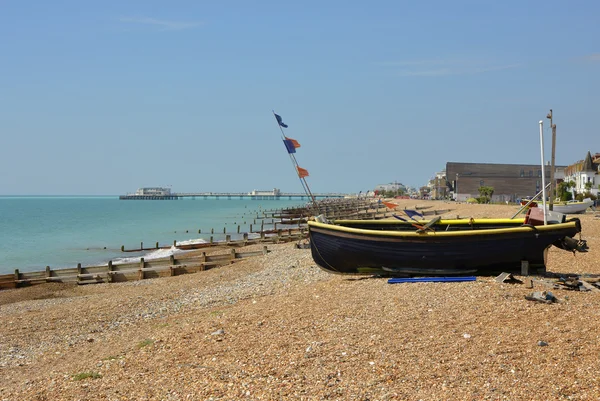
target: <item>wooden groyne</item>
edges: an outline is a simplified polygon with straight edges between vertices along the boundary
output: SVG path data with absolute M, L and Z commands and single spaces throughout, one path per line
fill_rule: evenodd
M 47 267 L 45 271 L 29 272 L 20 272 L 17 268 L 13 274 L 0 275 L 0 289 L 14 288 L 52 282 L 82 284 L 107 283 L 131 281 L 193 273 L 224 265 L 231 264 L 249 257 L 264 255 L 269 251 L 265 245 L 262 250 L 251 252 L 238 252 L 233 248 L 226 253 L 214 255 L 207 255 L 205 251 L 198 255 L 191 256 L 185 254 L 146 261 L 142 256 L 137 262 L 115 264 L 110 260 L 106 265 L 96 266 L 81 266 L 81 264 L 74 268 L 54 269 Z
M 143 257 L 132 263 L 114 263 L 110 260 L 106 265 L 94 266 L 83 266 L 79 263 L 76 268 L 51 269 L 48 265 L 44 271 L 20 272 L 17 268 L 13 274 L 0 275 L 0 289 L 14 288 L 50 282 L 62 282 L 83 284 L 127 281 L 191 273 L 222 265 L 233 263 L 248 257 L 265 254 L 267 250 L 266 246 L 259 252 L 236 252 L 235 248 L 258 244 L 300 241 L 308 237 L 307 220 L 314 215 L 311 206 L 264 211 L 261 213 L 263 218 L 260 224 L 256 224 L 261 216 L 257 213 L 249 232 L 240 233 L 241 226 L 237 224 L 237 232 L 229 234 L 225 227 L 217 240 L 211 235 L 210 239 L 204 243 L 178 244 L 176 240 L 171 244 L 162 246 L 157 242 L 151 247 L 144 247 L 144 242 L 140 243 L 140 248 L 130 249 L 121 248 L 121 252 L 141 252 L 174 247 L 183 250 L 198 250 L 208 248 L 229 248 L 228 252 L 218 255 L 206 255 L 205 251 L 199 256 L 191 256 L 185 254 L 146 261 Z M 395 211 L 388 208 L 372 199 L 341 199 L 321 201 L 319 208 L 328 220 L 355 219 L 380 219 L 391 218 Z M 445 213 L 449 210 L 424 210 L 423 215 L 436 215 Z M 429 207 L 414 207 L 423 210 Z M 265 224 L 273 227 L 265 229 Z M 215 229 L 211 229 L 211 234 L 215 233 Z M 297 223 L 297 227 L 289 226 Z M 283 225 L 285 230 L 277 226 Z M 272 219 L 265 223 L 266 218 Z

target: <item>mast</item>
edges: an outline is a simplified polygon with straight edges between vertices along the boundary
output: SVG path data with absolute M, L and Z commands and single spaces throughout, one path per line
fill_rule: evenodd
M 312 201 L 313 206 L 317 214 L 321 214 L 319 208 L 315 198 L 311 191 L 305 178 L 300 172 L 300 168 L 296 159 L 293 153 L 288 150 L 288 154 L 298 176 L 304 191 L 307 195 Z M 281 133 L 282 138 L 281 138 L 284 142 L 288 139 L 285 135 L 283 131 L 283 127 L 288 127 L 281 121 L 281 117 L 279 116 L 272 110 L 273 114 L 275 118 Z

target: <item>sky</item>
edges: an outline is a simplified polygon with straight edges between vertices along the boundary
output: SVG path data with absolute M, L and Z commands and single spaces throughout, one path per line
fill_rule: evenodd
M 232 1 L 0 0 L 0 195 L 116 195 L 134 192 L 138 187 L 165 186 L 176 192 L 242 192 L 278 188 L 287 193 L 304 191 L 281 139 L 282 134 L 272 112 L 277 112 L 288 126 L 283 133 L 301 144 L 295 155 L 299 166 L 309 171 L 308 184 L 314 193 L 334 192 L 357 193 L 394 180 L 415 188 L 423 185 L 449 162 L 540 164 L 539 120 L 544 121 L 545 160 L 551 157 L 551 133 L 546 115 L 552 108 L 557 129 L 556 165 L 567 165 L 584 158 L 587 152 L 600 152 L 598 125 L 594 118 L 600 105 L 600 1 L 488 1 L 484 0 L 424 1 Z

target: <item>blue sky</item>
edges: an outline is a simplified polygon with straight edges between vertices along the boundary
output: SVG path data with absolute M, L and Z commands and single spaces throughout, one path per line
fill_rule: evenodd
M 600 2 L 592 1 L 323 1 L 54 1 L 0 0 L 0 194 L 123 194 L 144 186 L 172 186 L 174 191 L 248 191 L 276 187 L 289 192 L 302 192 L 271 110 L 275 110 L 290 127 L 284 132 L 302 144 L 296 155 L 299 165 L 309 171 L 308 183 L 314 192 L 356 192 L 371 189 L 377 184 L 396 181 L 413 186 L 422 186 L 449 161 L 504 163 L 540 163 L 538 120 L 545 120 L 546 159 L 550 157 L 550 129 L 545 116 L 552 107 L 557 128 L 557 164 L 569 164 L 584 158 L 587 151 L 598 152 L 598 124 L 594 119 L 600 104 Z

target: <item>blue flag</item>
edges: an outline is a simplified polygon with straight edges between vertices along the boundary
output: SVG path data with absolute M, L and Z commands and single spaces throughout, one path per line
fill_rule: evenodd
M 278 123 L 281 127 L 286 128 L 289 126 L 287 125 L 283 122 L 281 117 L 277 114 L 274 114 Z
M 293 143 L 292 140 L 286 139 L 283 140 L 283 141 L 287 150 L 289 154 L 296 153 L 296 148 Z

